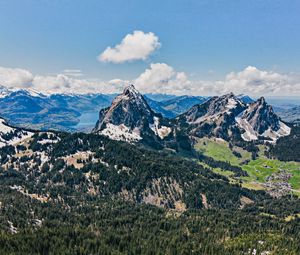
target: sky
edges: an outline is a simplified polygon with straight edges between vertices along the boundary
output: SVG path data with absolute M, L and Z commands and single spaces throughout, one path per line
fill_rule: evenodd
M 10 89 L 26 88 L 48 93 L 68 92 L 77 93 L 106 93 L 119 92 L 127 83 L 134 83 L 141 92 L 198 95 L 214 95 L 231 92 L 248 94 L 255 96 L 263 95 L 278 96 L 300 96 L 300 0 L 231 0 L 192 0 L 136 1 L 122 0 L 118 1 L 80 0 L 0 0 L 0 84 Z

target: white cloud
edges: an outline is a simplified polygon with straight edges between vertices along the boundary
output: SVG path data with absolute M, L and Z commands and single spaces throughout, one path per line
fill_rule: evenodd
M 17 86 L 25 87 L 30 87 L 33 79 L 33 75 L 28 71 L 24 69 L 16 68 L 10 68 L 0 67 L 0 84 L 9 88 L 13 88 Z
M 164 93 L 181 95 L 185 94 L 190 95 L 220 95 L 226 93 L 233 92 L 236 94 L 243 93 L 252 96 L 295 96 L 300 95 L 300 74 L 283 74 L 272 71 L 264 71 L 252 66 L 248 66 L 243 70 L 239 72 L 232 72 L 225 76 L 224 80 L 212 81 L 190 80 L 184 72 L 178 72 L 172 67 L 164 63 L 152 63 L 149 68 L 139 75 L 136 79 L 130 80 L 113 79 L 109 81 L 102 81 L 98 79 L 81 79 L 75 76 L 66 75 L 67 71 L 62 74 L 54 75 L 34 75 L 28 70 L 17 68 L 10 68 L 0 67 L 0 84 L 11 89 L 25 89 L 29 88 L 44 93 L 77 93 L 81 94 L 86 93 L 120 93 L 127 84 L 132 83 L 143 93 Z
M 195 80 L 190 80 L 184 72 L 176 72 L 172 67 L 162 63 L 158 63 L 156 64 L 151 64 L 149 69 L 146 69 L 135 81 L 137 88 L 146 93 L 150 92 L 159 93 L 181 94 L 194 95 L 219 95 L 231 92 L 238 94 L 242 93 L 254 96 L 268 95 L 271 96 L 279 96 L 300 95 L 300 76 L 293 74 L 283 74 L 272 71 L 264 71 L 252 66 L 248 66 L 243 70 L 239 72 L 232 72 L 225 76 L 224 80 L 215 81 Z
M 134 83 L 138 89 L 145 93 L 166 93 L 179 94 L 181 93 L 190 87 L 191 83 L 184 72 L 177 72 L 170 66 L 164 63 L 152 63 L 149 69 L 146 69 L 134 82 Z
M 24 69 L 14 68 L 10 68 L 0 67 L 0 85 L 4 86 L 10 89 L 27 89 L 29 88 L 46 94 L 59 93 L 77 93 L 81 94 L 86 93 L 111 93 L 120 92 L 125 85 L 120 83 L 115 82 L 107 82 L 101 81 L 97 79 L 94 80 L 80 79 L 65 75 L 66 74 L 50 75 L 34 75 L 29 71 Z
M 232 72 L 227 75 L 224 82 L 224 92 L 234 91 L 236 93 L 240 93 L 260 95 L 267 94 L 275 94 L 280 93 L 280 91 L 284 93 L 286 91 L 282 91 L 283 88 L 287 88 L 291 86 L 297 89 L 297 82 L 291 78 L 293 77 L 285 74 L 282 74 L 271 71 L 263 71 L 256 68 L 257 67 L 249 66 L 240 72 Z
M 68 76 L 61 74 L 54 76 L 41 76 L 39 75 L 35 76 L 32 83 L 33 83 L 33 87 L 38 90 L 43 90 L 46 88 L 47 88 L 52 91 L 53 90 L 62 90 L 66 88 L 70 88 L 70 81 L 73 80 L 68 77 Z
M 127 61 L 142 60 L 146 60 L 150 54 L 161 46 L 159 39 L 153 32 L 145 33 L 142 31 L 135 31 L 131 34 L 128 34 L 122 39 L 121 43 L 112 48 L 113 47 L 108 47 L 98 56 L 98 60 L 104 62 L 122 63 Z
M 33 88 L 44 93 L 73 93 L 77 94 L 94 93 L 112 93 L 121 92 L 125 85 L 125 82 L 109 81 L 105 82 L 97 79 L 92 80 L 72 78 L 62 74 L 54 76 L 35 76 L 33 83 Z

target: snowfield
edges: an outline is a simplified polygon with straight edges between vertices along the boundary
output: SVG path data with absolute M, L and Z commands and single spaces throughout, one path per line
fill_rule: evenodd
M 245 131 L 242 135 L 243 140 L 248 141 L 256 140 L 258 139 L 256 131 L 254 130 L 247 120 L 243 119 L 239 117 L 236 117 L 235 119 L 238 125 L 241 129 Z
M 286 125 L 283 122 L 279 122 L 280 126 L 279 130 L 275 131 L 270 128 L 267 130 L 262 134 L 261 135 L 256 132 L 247 120 L 239 117 L 236 117 L 235 119 L 239 127 L 240 128 L 245 131 L 242 135 L 243 140 L 248 141 L 258 140 L 258 136 L 262 136 L 268 138 L 269 138 L 273 141 L 270 141 L 274 143 L 276 142 L 278 138 L 289 135 L 291 131 L 291 128 Z
M 149 125 L 150 129 L 155 133 L 155 135 L 159 136 L 162 140 L 163 139 L 170 134 L 172 130 L 171 129 L 171 128 L 165 126 L 161 126 L 159 129 L 159 119 L 158 117 L 154 117 L 154 123 Z
M 106 126 L 107 127 L 98 133 L 101 134 L 110 138 L 114 140 L 124 141 L 131 142 L 135 142 L 141 140 L 142 138 L 140 135 L 140 130 L 136 129 L 132 130 L 132 131 L 127 127 L 123 124 L 117 126 L 110 123 L 107 123 Z

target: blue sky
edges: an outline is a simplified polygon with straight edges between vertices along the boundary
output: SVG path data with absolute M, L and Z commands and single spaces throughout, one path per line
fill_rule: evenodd
M 285 0 L 221 1 L 168 1 L 101 1 L 89 0 L 85 1 L 71 0 L 0 0 L 0 66 L 7 68 L 20 68 L 28 70 L 34 75 L 56 75 L 67 69 L 81 69 L 85 79 L 95 78 L 105 82 L 113 79 L 134 80 L 154 63 L 164 63 L 173 68 L 175 72 L 184 72 L 188 77 L 189 81 L 200 80 L 221 80 L 231 72 L 239 73 L 249 66 L 255 67 L 259 70 L 283 74 L 292 73 L 300 73 L 300 1 Z M 121 42 L 124 37 L 138 30 L 147 33 L 152 32 L 159 40 L 161 46 L 154 51 L 145 59 L 122 63 L 102 62 L 97 60 L 97 56 L 108 47 L 113 47 Z

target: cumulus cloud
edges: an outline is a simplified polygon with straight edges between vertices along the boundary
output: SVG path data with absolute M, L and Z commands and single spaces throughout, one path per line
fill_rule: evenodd
M 163 93 L 181 95 L 185 94 L 190 95 L 220 95 L 226 93 L 232 92 L 236 94 L 243 93 L 252 96 L 291 96 L 300 95 L 300 74 L 284 74 L 271 71 L 260 70 L 256 67 L 250 66 L 239 72 L 232 72 L 225 76 L 223 80 L 216 81 L 192 80 L 183 72 L 177 71 L 172 67 L 164 63 L 152 63 L 149 67 L 136 78 L 131 80 L 113 79 L 109 81 L 102 81 L 98 79 L 82 79 L 76 76 L 69 75 L 65 74 L 73 72 L 65 72 L 55 75 L 34 75 L 28 70 L 17 68 L 10 68 L 0 67 L 0 85 L 4 86 L 11 89 L 29 88 L 40 92 L 49 94 L 56 93 L 120 93 L 127 84 L 132 83 L 143 93 Z
M 135 31 L 131 34 L 127 34 L 122 40 L 121 43 L 113 47 L 108 47 L 98 56 L 98 60 L 104 62 L 122 63 L 127 61 L 142 60 L 146 60 L 150 54 L 160 47 L 161 45 L 157 36 L 153 32 L 145 33 L 142 31 Z
M 172 67 L 162 63 L 155 64 L 151 64 L 149 69 L 147 69 L 134 81 L 136 85 L 141 91 L 146 92 L 179 94 L 196 95 L 219 95 L 231 92 L 238 94 L 242 93 L 254 96 L 268 95 L 271 96 L 279 96 L 300 95 L 300 76 L 293 74 L 283 74 L 272 71 L 264 71 L 252 66 L 248 66 L 243 70 L 239 72 L 232 72 L 225 76 L 224 80 L 211 81 L 203 80 L 190 80 L 184 72 L 176 72 Z
M 152 63 L 149 69 L 146 69 L 134 82 L 137 88 L 146 93 L 166 93 L 179 94 L 181 93 L 190 87 L 191 83 L 184 72 L 177 72 L 170 66 L 164 63 Z
M 10 68 L 0 67 L 0 84 L 9 88 L 13 88 L 20 85 L 20 83 L 22 87 L 30 87 L 33 79 L 33 75 L 28 70 L 17 68 Z
M 261 95 L 264 94 L 276 94 L 283 90 L 284 88 L 286 89 L 291 86 L 297 89 L 297 81 L 292 79 L 292 77 L 285 74 L 282 74 L 271 71 L 263 71 L 253 66 L 249 66 L 240 72 L 232 72 L 228 74 L 225 78 L 224 85 L 224 89 L 223 87 L 224 92 L 233 91 L 240 93 Z M 286 92 L 291 92 L 290 90 Z
M 77 93 L 81 94 L 86 93 L 112 93 L 121 92 L 126 83 L 119 83 L 115 80 L 116 81 L 101 81 L 97 79 L 92 80 L 84 79 L 80 79 L 73 76 L 67 75 L 65 73 L 61 74 L 53 75 L 34 75 L 29 71 L 25 69 L 13 68 L 0 67 L 0 85 L 13 90 L 22 89 L 30 89 L 47 94 L 60 93 Z
M 73 93 L 77 94 L 94 93 L 120 93 L 125 86 L 125 82 L 118 82 L 114 80 L 110 81 L 101 81 L 97 79 L 81 79 L 69 77 L 63 74 L 59 74 L 55 76 L 35 76 L 33 82 L 33 88 L 44 93 L 50 94 L 57 93 L 67 93 L 65 94 Z

